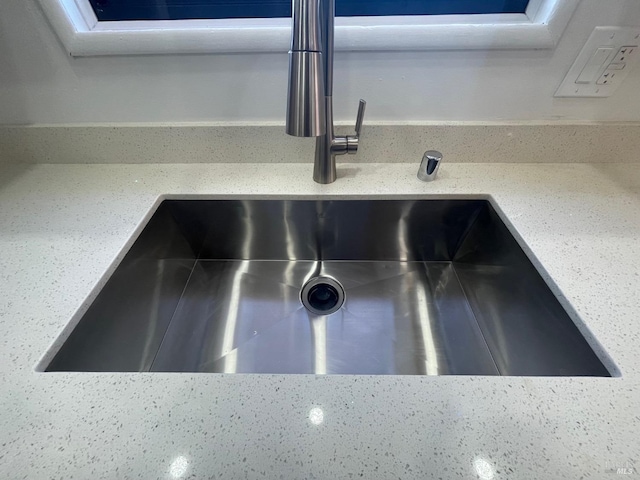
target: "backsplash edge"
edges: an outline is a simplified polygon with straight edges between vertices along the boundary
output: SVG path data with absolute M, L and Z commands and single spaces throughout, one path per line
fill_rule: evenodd
M 315 142 L 310 138 L 297 138 L 286 135 L 281 125 L 185 125 L 0 126 L 0 163 L 50 163 L 55 164 L 138 163 L 312 163 Z M 394 163 L 419 162 L 425 150 L 440 150 L 447 162 L 470 163 L 640 163 L 640 123 L 567 124 L 563 123 L 538 124 L 524 123 L 509 124 L 460 122 L 437 124 L 371 124 L 365 126 L 358 156 L 350 156 L 349 161 L 361 163 Z M 348 126 L 338 128 L 348 134 Z

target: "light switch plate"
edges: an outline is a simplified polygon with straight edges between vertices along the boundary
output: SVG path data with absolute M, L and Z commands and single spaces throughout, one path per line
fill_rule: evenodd
M 637 61 L 640 56 L 640 27 L 596 27 L 592 33 L 561 84 L 555 93 L 554 97 L 607 97 L 613 94 Z

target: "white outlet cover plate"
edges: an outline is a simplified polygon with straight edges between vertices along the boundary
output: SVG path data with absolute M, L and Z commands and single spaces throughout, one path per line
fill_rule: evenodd
M 590 36 L 574 63 L 556 92 L 554 97 L 607 97 L 613 94 L 632 68 L 640 55 L 635 55 L 626 65 L 624 69 L 617 73 L 616 80 L 608 85 L 597 85 L 596 81 L 601 75 L 615 55 L 621 46 L 640 45 L 640 27 L 596 27 Z M 602 65 L 601 70 L 596 76 L 593 82 L 578 85 L 576 81 L 585 66 L 599 47 L 613 47 L 613 52 L 610 58 Z

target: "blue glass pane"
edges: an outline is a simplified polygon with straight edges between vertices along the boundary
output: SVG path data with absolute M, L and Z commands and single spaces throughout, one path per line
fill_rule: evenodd
M 221 18 L 262 18 L 287 17 L 291 15 L 291 0 L 89 0 L 99 21 L 196 19 Z M 340 16 L 430 15 L 459 14 L 520 13 L 524 13 L 529 0 L 336 0 L 336 13 Z

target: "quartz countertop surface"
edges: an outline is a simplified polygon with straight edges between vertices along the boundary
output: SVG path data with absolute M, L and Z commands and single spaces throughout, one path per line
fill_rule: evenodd
M 529 479 L 612 478 L 619 468 L 640 469 L 640 164 L 443 164 L 437 181 L 425 184 L 416 179 L 417 164 L 340 164 L 338 181 L 325 187 L 312 182 L 310 164 L 72 165 L 0 165 L 0 455 L 0 479 L 238 478 L 329 479 L 356 478 Z M 615 376 L 611 378 L 255 375 L 135 373 L 42 373 L 37 369 L 46 352 L 67 334 L 70 321 L 114 267 L 161 195 L 216 197 L 230 195 L 337 197 L 490 195 L 545 276 L 550 277 L 563 302 L 577 315 L 576 321 Z

